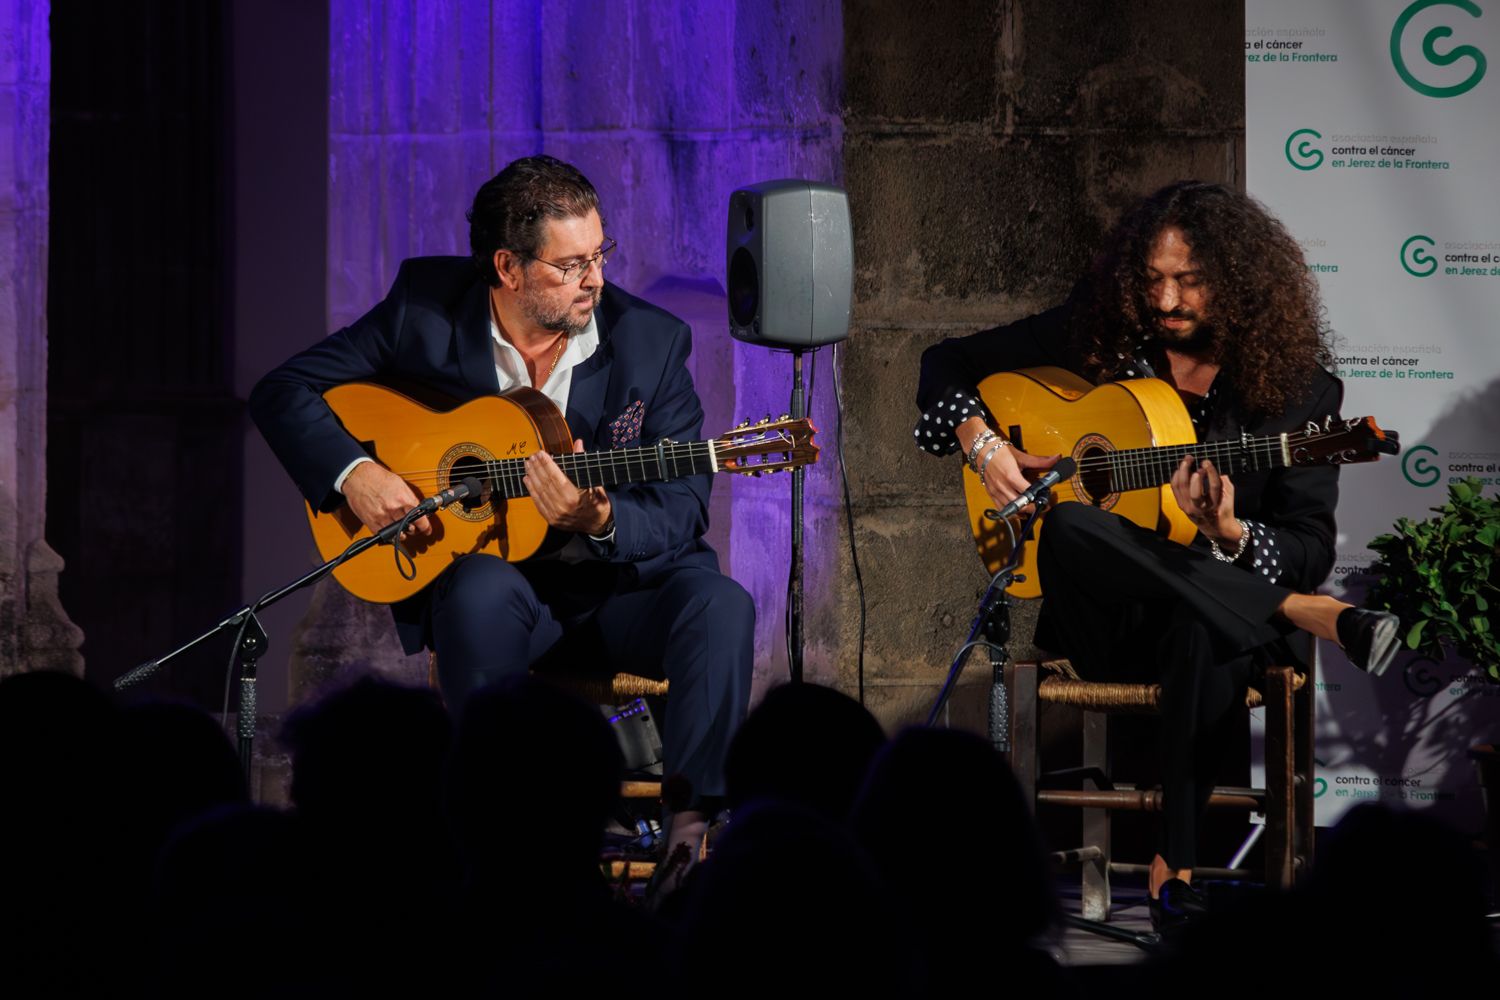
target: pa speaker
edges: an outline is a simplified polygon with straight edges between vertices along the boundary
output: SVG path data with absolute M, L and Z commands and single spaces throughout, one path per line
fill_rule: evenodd
M 800 180 L 781 180 L 757 184 L 736 191 L 730 196 L 726 243 L 730 326 L 732 335 L 741 341 L 775 347 L 805 350 L 847 338 L 852 302 L 852 237 L 847 193 L 830 185 Z

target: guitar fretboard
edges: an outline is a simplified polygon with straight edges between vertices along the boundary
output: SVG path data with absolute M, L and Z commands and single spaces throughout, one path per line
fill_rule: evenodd
M 1111 492 L 1121 492 L 1162 486 L 1168 482 L 1185 456 L 1192 455 L 1197 462 L 1210 461 L 1218 471 L 1231 474 L 1247 471 L 1269 470 L 1288 466 L 1288 442 L 1281 434 L 1268 437 L 1127 449 L 1084 457 L 1079 463 L 1079 474 L 1089 476 L 1107 470 Z
M 666 442 L 656 446 L 554 455 L 554 460 L 571 481 L 581 488 L 618 485 L 622 483 L 667 480 L 717 471 L 712 441 Z M 494 491 L 509 499 L 528 496 L 524 480 L 524 459 L 514 458 L 485 462 L 485 474 L 492 482 Z

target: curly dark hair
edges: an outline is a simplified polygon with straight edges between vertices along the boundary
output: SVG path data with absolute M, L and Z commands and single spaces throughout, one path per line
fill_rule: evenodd
M 500 285 L 493 261 L 496 250 L 507 249 L 527 259 L 533 259 L 540 248 L 542 227 L 545 220 L 578 217 L 599 209 L 598 193 L 584 175 L 573 166 L 550 156 L 540 155 L 515 160 L 480 188 L 466 217 L 470 224 L 470 246 L 475 265 L 491 287 Z
M 1211 297 L 1205 318 L 1213 333 L 1208 349 L 1237 400 L 1250 413 L 1274 417 L 1285 410 L 1288 379 L 1315 367 L 1332 368 L 1333 354 L 1315 280 L 1308 272 L 1301 249 L 1284 226 L 1253 198 L 1221 185 L 1186 180 L 1163 188 L 1129 211 L 1114 228 L 1074 296 L 1071 326 L 1072 349 L 1086 377 L 1097 383 L 1124 377 L 1130 356 L 1155 335 L 1154 312 L 1150 303 L 1147 263 L 1154 240 L 1167 226 L 1182 230 Z

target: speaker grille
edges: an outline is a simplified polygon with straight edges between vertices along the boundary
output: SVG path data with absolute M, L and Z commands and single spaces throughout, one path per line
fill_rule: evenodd
M 753 254 L 746 247 L 738 247 L 732 255 L 728 278 L 729 283 L 728 296 L 731 318 L 736 326 L 749 327 L 755 319 L 759 309 L 759 276 Z

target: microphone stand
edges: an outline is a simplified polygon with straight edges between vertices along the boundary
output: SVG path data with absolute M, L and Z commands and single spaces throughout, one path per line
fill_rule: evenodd
M 343 563 L 377 545 L 392 544 L 411 523 L 455 502 L 480 494 L 482 487 L 477 480 L 470 478 L 424 501 L 401 518 L 368 537 L 355 542 L 335 558 L 324 563 L 288 585 L 272 590 L 234 612 L 198 637 L 159 658 L 142 663 L 115 680 L 113 688 L 122 691 L 158 673 L 164 665 L 184 653 L 223 634 L 234 631 L 227 676 L 232 679 L 236 664 L 241 664 L 241 683 L 236 736 L 241 765 L 247 783 L 250 777 L 257 712 L 256 673 L 258 659 L 264 654 L 269 642 L 267 634 L 257 617 L 257 612 L 322 579 Z M 405 575 L 400 559 L 401 551 L 398 547 L 398 569 Z
M 996 572 L 982 597 L 966 640 L 955 655 L 943 687 L 928 716 L 926 726 L 933 726 L 951 694 L 972 649 L 981 645 L 988 647 L 991 655 L 992 676 L 989 710 L 989 736 L 997 751 L 1008 754 L 1010 750 L 1010 705 L 1004 679 L 1004 668 L 1009 659 L 1007 644 L 1010 636 L 1009 599 L 1004 592 L 1011 583 L 1025 580 L 1024 576 L 1015 573 L 1021 557 L 1022 547 L 1030 538 L 1032 526 L 1051 500 L 1049 487 L 1037 492 L 1032 513 L 1027 517 L 1018 533 L 1011 531 L 1009 520 L 992 511 L 986 513 L 1001 521 L 1011 533 L 1012 550 L 1009 561 Z M 1110 939 L 1132 944 L 1148 952 L 1155 952 L 1161 945 L 1160 935 L 1154 932 L 1134 932 L 1072 914 L 1063 914 L 1064 924 Z
M 1024 576 L 1015 573 L 1022 555 L 1022 547 L 1029 538 L 1032 526 L 1050 501 L 1050 488 L 1038 491 L 1032 511 L 1026 518 L 1019 532 L 1013 531 L 1009 518 L 997 518 L 1011 534 L 1011 557 L 992 577 L 982 597 L 965 641 L 955 655 L 944 683 L 928 715 L 926 726 L 933 726 L 947 703 L 966 664 L 970 652 L 977 646 L 986 645 L 991 651 L 992 678 L 989 720 L 990 739 L 1001 753 L 1009 753 L 1009 704 L 1004 682 L 1004 666 L 1008 659 L 1007 645 L 1010 636 L 1009 601 L 1004 592 L 1012 583 L 1024 580 Z
M 788 599 L 788 630 L 789 672 L 791 684 L 803 683 L 805 643 L 803 634 L 804 616 L 804 584 L 803 547 L 805 468 L 799 465 L 792 470 L 791 493 L 791 516 L 790 579 Z M 804 349 L 793 348 L 793 385 L 790 416 L 794 421 L 806 416 L 803 371 Z
M 1050 504 L 1052 487 L 1072 477 L 1076 471 L 1076 461 L 1070 457 L 1062 457 L 1028 489 L 998 510 L 987 510 L 984 517 L 1000 522 L 1011 535 L 1010 559 L 992 578 L 982 598 L 967 639 L 956 655 L 944 684 L 929 714 L 927 725 L 932 726 L 951 695 L 971 648 L 985 644 L 991 651 L 992 679 L 989 718 L 990 739 L 998 752 L 1006 753 L 1010 751 L 1008 694 L 1004 684 L 1004 667 L 1009 658 L 1006 646 L 1010 636 L 1009 603 L 1003 593 L 1011 584 L 1025 578 L 1015 574 L 1026 541 L 1030 538 L 1032 526 Z M 1009 518 L 1030 504 L 1032 509 L 1018 533 L 1013 531 Z

